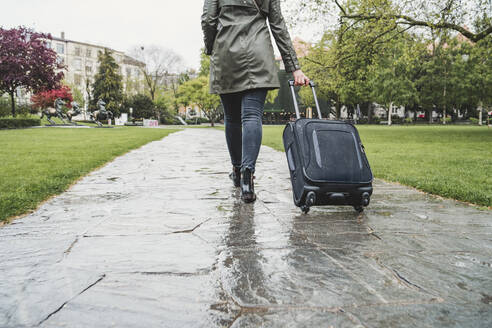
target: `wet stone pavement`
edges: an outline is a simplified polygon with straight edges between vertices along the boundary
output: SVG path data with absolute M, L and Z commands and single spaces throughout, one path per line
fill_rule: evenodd
M 302 215 L 293 204 L 284 154 L 266 147 L 262 148 L 256 175 L 257 203 L 243 205 L 227 177 L 230 167 L 222 131 L 208 129 L 187 129 L 145 146 L 119 158 L 81 180 L 68 191 L 44 204 L 34 213 L 0 229 L 0 327 L 383 327 L 492 327 L 492 214 L 457 202 L 439 199 L 398 185 L 376 181 L 372 204 L 360 218 L 351 207 L 313 208 L 308 215 Z

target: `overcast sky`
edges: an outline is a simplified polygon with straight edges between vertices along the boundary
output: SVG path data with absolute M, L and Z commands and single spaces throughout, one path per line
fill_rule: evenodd
M 7 28 L 23 25 L 41 32 L 46 32 L 59 37 L 63 30 L 67 39 L 84 42 L 100 44 L 117 50 L 128 51 L 133 45 L 147 45 L 154 44 L 172 49 L 182 56 L 188 67 L 199 68 L 199 51 L 203 45 L 200 18 L 203 4 L 203 0 L 7 0 L 2 0 L 0 15 L 0 26 Z M 306 40 L 306 33 L 299 33 L 292 31 L 292 36 L 300 34 Z

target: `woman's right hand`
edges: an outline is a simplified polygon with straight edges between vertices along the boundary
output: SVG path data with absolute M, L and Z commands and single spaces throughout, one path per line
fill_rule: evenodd
M 293 72 L 293 73 L 295 84 L 296 86 L 300 86 L 309 85 L 310 80 L 300 69 Z

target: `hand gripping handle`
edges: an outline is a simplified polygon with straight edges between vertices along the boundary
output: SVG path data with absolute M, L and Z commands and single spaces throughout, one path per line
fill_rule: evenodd
M 295 94 L 295 90 L 294 88 L 295 84 L 294 80 L 289 80 L 288 82 L 289 84 L 293 99 L 294 107 L 295 107 L 296 115 L 297 119 L 300 119 L 300 115 L 299 108 Z M 322 119 L 322 117 L 318 100 L 315 88 L 316 84 L 312 81 L 309 82 L 309 83 L 311 87 L 313 94 L 319 119 Z

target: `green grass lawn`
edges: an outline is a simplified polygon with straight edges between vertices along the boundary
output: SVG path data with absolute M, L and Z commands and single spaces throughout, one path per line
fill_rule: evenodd
M 25 213 L 36 208 L 38 204 L 53 195 L 61 193 L 69 187 L 74 181 L 114 158 L 154 140 L 158 140 L 175 131 L 170 129 L 150 129 L 130 127 L 118 127 L 111 129 L 81 129 L 43 128 L 12 130 L 0 130 L 0 223 L 10 217 Z
M 363 126 L 357 126 L 374 174 L 376 177 L 414 187 L 427 192 L 492 208 L 492 130 L 486 127 L 468 126 Z M 275 149 L 283 151 L 282 136 L 283 126 L 264 126 L 264 134 L 263 143 Z

